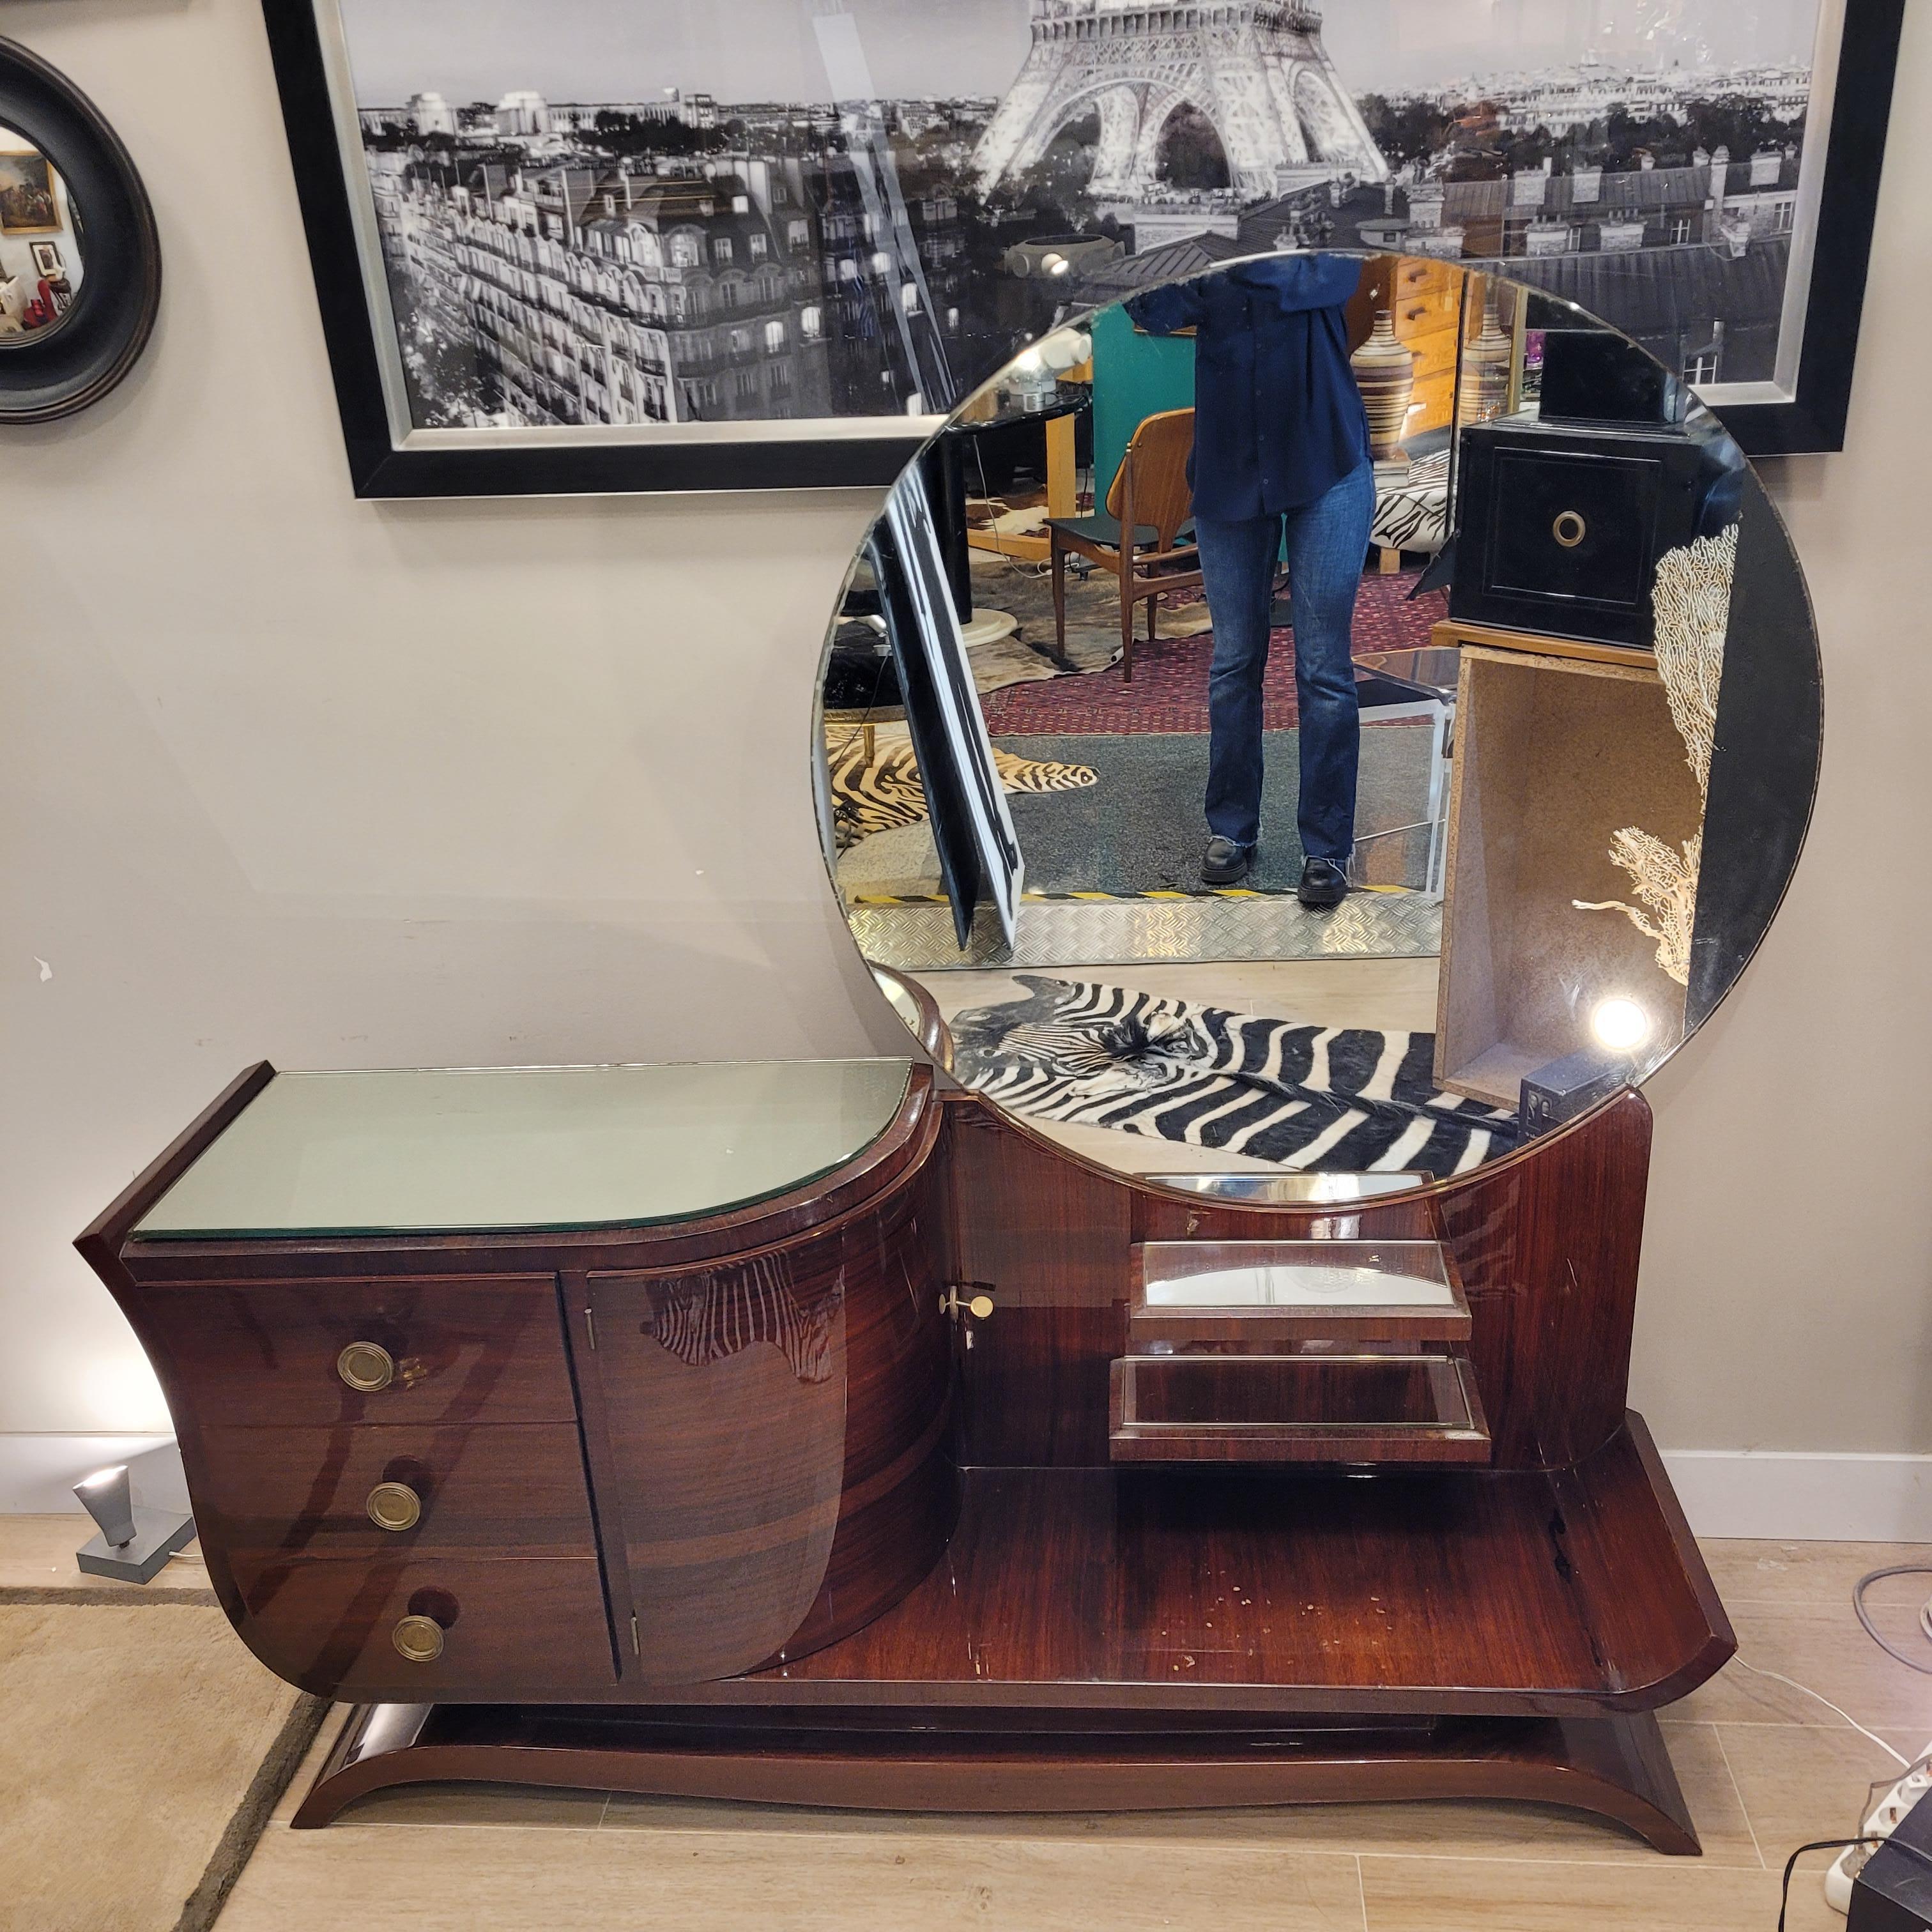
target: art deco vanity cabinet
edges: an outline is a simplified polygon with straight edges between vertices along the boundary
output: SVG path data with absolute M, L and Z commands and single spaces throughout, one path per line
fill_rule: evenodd
M 1435 800 L 1435 760 L 1455 760 L 1447 891 L 1373 886 L 1320 913 L 1282 893 L 1022 892 L 1018 824 L 1071 840 L 1081 797 L 1120 820 L 1126 786 L 1048 787 L 1011 810 L 975 680 L 938 525 L 912 470 L 845 590 L 887 633 L 925 810 L 853 794 L 842 844 L 824 717 L 814 734 L 823 850 L 860 948 L 931 1058 L 812 1064 L 242 1076 L 81 1238 L 153 1361 L 176 1424 L 210 1576 L 242 1637 L 283 1678 L 358 1707 L 295 1821 L 320 1826 L 362 1792 L 416 1780 L 492 1779 L 845 1807 L 1024 1811 L 1453 1796 L 1540 1800 L 1600 1812 L 1673 1852 L 1697 1848 L 1654 1714 L 1724 1664 L 1733 1636 L 1627 1386 L 1652 1123 L 1638 1085 L 1717 1005 L 1760 943 L 1797 859 L 1818 762 L 1820 668 L 1802 575 L 1770 501 L 1738 458 L 1728 521 L 1657 560 L 1654 665 L 1558 638 L 1464 634 L 1454 731 L 1375 734 Z M 1060 703 L 1106 671 L 1060 665 L 1046 690 Z M 1588 1080 L 1554 1078 L 1593 1041 Z
M 1454 1181 L 1380 1198 L 1376 1178 L 1264 1180 L 1239 1198 L 1111 1174 L 1076 1160 L 904 1060 L 781 1065 L 242 1076 L 81 1239 L 148 1349 L 176 1419 L 210 1576 L 243 1639 L 286 1679 L 362 1706 L 297 1820 L 320 1825 L 358 1792 L 409 1780 L 482 1778 L 891 1808 L 1068 1809 L 1455 1793 L 1540 1798 L 1605 1812 L 1671 1850 L 1696 1844 L 1651 1713 L 1708 1677 L 1733 1648 L 1726 1622 L 1625 1387 L 1650 1124 L 1633 1091 L 1566 1131 Z

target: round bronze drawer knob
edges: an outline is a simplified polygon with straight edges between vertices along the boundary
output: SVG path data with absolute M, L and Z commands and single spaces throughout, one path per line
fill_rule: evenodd
M 444 1646 L 444 1632 L 442 1626 L 428 1616 L 409 1614 L 398 1621 L 392 1632 L 392 1641 L 397 1651 L 404 1659 L 414 1663 L 431 1663 L 441 1655 Z
M 395 1364 L 389 1352 L 379 1344 L 366 1341 L 356 1341 L 344 1348 L 338 1358 L 337 1369 L 340 1379 L 352 1390 L 364 1393 L 377 1392 L 390 1386 L 394 1378 Z
M 1552 525 L 1552 533 L 1557 543 L 1565 548 L 1575 548 L 1582 542 L 1587 532 L 1587 526 L 1582 516 L 1574 510 L 1565 510 L 1557 515 Z
M 422 1504 L 420 1496 L 407 1484 L 387 1480 L 374 1486 L 369 1494 L 366 1505 L 368 1517 L 379 1528 L 398 1533 L 415 1527 L 422 1516 Z

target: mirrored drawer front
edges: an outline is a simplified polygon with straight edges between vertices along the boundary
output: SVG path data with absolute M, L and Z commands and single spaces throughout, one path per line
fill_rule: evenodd
M 1253 1345 L 1303 1338 L 1455 1340 L 1469 1336 L 1472 1316 L 1451 1257 L 1436 1240 L 1306 1239 L 1264 1241 L 1156 1241 L 1133 1248 L 1130 1326 L 1134 1342 L 1216 1341 Z
M 1114 1461 L 1338 1462 L 1346 1462 L 1487 1461 L 1490 1440 L 1466 1359 L 1456 1354 L 1352 1355 L 1172 1354 L 1126 1356 L 1112 1364 L 1110 1451 Z
M 194 1491 L 198 1529 L 206 1545 L 224 1550 L 246 1589 L 245 1568 L 298 1555 L 382 1557 L 433 1551 L 595 1556 L 596 1545 L 578 1430 L 570 1425 L 428 1427 L 362 1424 L 327 1428 L 214 1428 L 202 1432 L 200 1450 L 207 1466 Z
M 575 1413 L 554 1278 L 542 1276 L 230 1283 L 144 1287 L 140 1292 L 148 1334 L 183 1388 L 191 1412 L 248 1426 L 367 1421 L 399 1424 L 573 1422 Z
M 293 1558 L 263 1567 L 242 1589 L 238 1627 L 253 1650 L 279 1673 L 319 1695 L 375 1701 L 427 1701 L 439 1696 L 504 1697 L 533 1702 L 615 1682 L 616 1668 L 598 1564 L 594 1558 L 548 1559 L 404 1558 L 384 1562 Z

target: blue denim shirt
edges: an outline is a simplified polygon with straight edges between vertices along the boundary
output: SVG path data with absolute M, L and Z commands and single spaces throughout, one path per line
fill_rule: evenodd
M 1248 520 L 1294 509 L 1315 501 L 1369 458 L 1366 416 L 1348 361 L 1343 306 L 1359 285 L 1360 262 L 1330 254 L 1283 254 L 1136 296 L 1126 304 L 1132 320 L 1149 333 L 1165 334 L 1191 326 L 1196 329 L 1195 445 L 1190 470 L 1196 514 L 1217 520 Z

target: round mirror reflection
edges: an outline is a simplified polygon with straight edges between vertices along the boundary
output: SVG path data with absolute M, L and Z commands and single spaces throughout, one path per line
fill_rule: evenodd
M 83 273 L 80 213 L 62 176 L 46 154 L 12 129 L 0 124 L 0 349 L 22 347 L 41 340 L 67 320 L 80 288 Z
M 1814 785 L 1820 727 L 1817 657 L 1801 573 L 1775 514 L 1738 448 L 1676 371 L 1568 304 L 1436 259 L 1282 252 L 1165 286 L 1136 286 L 1135 257 L 1101 264 L 1089 315 L 1033 346 L 964 407 L 902 478 L 854 565 L 834 621 L 822 680 L 817 794 L 826 858 L 861 952 L 924 996 L 957 1076 L 1034 1130 L 1118 1170 L 1336 1199 L 1460 1173 L 1562 1126 L 1655 1069 L 1714 1007 L 1760 940 L 1797 856 Z

